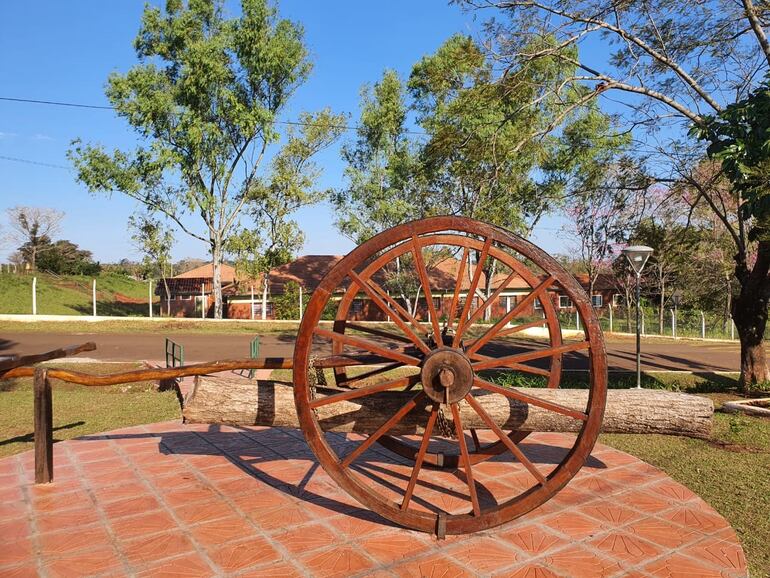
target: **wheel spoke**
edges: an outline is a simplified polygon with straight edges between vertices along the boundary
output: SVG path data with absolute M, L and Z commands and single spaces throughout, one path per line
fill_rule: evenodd
M 488 414 L 473 396 L 469 392 L 465 399 L 481 418 L 494 432 L 503 444 L 509 449 L 516 459 L 526 467 L 538 481 L 541 485 L 546 483 L 546 479 L 536 467 L 501 429 Z
M 542 282 L 527 295 L 524 299 L 493 326 L 485 332 L 482 336 L 475 340 L 471 346 L 467 348 L 466 353 L 471 354 L 475 352 L 490 340 L 495 337 L 508 322 L 519 314 L 531 303 L 551 285 L 555 282 L 555 278 L 551 276 Z
M 549 377 L 551 373 L 549 370 L 539 368 L 519 363 L 509 362 L 504 365 L 507 368 L 525 372 L 546 377 Z M 476 353 L 470 356 L 472 360 L 477 361 L 493 360 L 494 358 Z
M 316 359 L 314 365 L 315 368 L 323 368 L 321 369 L 369 365 L 376 365 L 393 361 L 392 359 L 377 355 L 369 354 L 360 355 L 356 354 L 340 354 L 338 355 L 332 355 Z M 403 366 L 403 362 L 394 362 L 399 366 Z
M 469 491 L 472 504 L 473 512 L 476 516 L 480 516 L 481 512 L 475 486 L 463 428 L 459 412 L 457 403 L 450 404 L 461 454 L 461 458 Z
M 395 362 L 390 364 L 382 366 L 367 372 L 355 376 L 342 382 L 343 385 L 349 386 L 358 382 L 392 370 L 403 366 L 400 362 Z M 340 383 L 338 380 L 338 386 Z M 316 362 L 316 367 L 318 366 Z
M 464 247 L 462 256 L 458 270 L 456 287 L 453 296 L 445 325 L 447 331 L 452 329 L 455 313 L 459 299 L 459 295 L 461 290 L 463 278 L 465 271 L 466 262 L 469 257 L 469 247 Z
M 586 413 L 552 402 L 525 393 L 518 389 L 502 387 L 477 377 L 474 377 L 474 385 L 480 388 L 503 395 L 512 399 L 533 405 L 576 419 L 583 421 L 587 421 L 588 417 Z
M 316 408 L 333 403 L 359 398 L 375 393 L 412 385 L 416 384 L 420 379 L 420 375 L 414 375 L 359 388 L 347 390 L 342 393 L 335 394 L 312 400 L 309 404 L 311 408 Z
M 397 412 L 364 441 L 352 452 L 345 457 L 341 464 L 343 468 L 347 468 L 353 461 L 365 451 L 383 435 L 387 433 L 392 428 L 405 417 L 405 415 L 415 408 L 420 400 L 425 397 L 425 393 L 421 391 L 408 402 Z
M 469 313 L 472 301 L 478 286 L 484 263 L 490 250 L 492 240 L 488 237 L 485 241 L 480 257 L 475 268 L 471 283 L 468 289 L 464 305 L 460 316 L 458 319 L 458 330 L 454 337 L 452 347 L 458 347 L 460 342 L 460 331 L 463 322 Z
M 470 316 L 467 321 L 462 324 L 458 323 L 458 330 L 457 332 L 461 337 L 495 300 L 509 285 L 514 278 L 518 276 L 518 272 L 512 271 L 511 273 L 500 285 Z
M 539 327 L 548 323 L 547 318 L 538 320 L 522 324 L 500 331 L 497 335 L 498 338 L 506 336 L 520 332 L 530 328 Z M 472 341 L 469 345 L 473 345 Z
M 413 343 L 413 340 L 403 335 L 399 335 L 382 329 L 367 326 L 354 323 L 347 322 L 344 327 L 377 336 L 405 343 Z
M 370 278 L 367 281 L 368 286 L 376 292 L 382 299 L 394 312 L 399 314 L 401 318 L 409 322 L 416 331 L 418 335 L 423 333 L 424 329 L 416 318 L 413 316 L 384 290 L 380 285 Z M 394 319 L 398 316 L 393 315 Z
M 434 340 L 437 345 L 442 343 L 440 325 L 439 327 L 438 316 L 432 298 L 432 294 L 430 288 L 430 282 L 424 262 L 422 251 L 422 246 L 414 234 L 412 237 L 412 251 L 415 257 L 415 262 L 425 298 L 428 308 L 428 312 L 434 333 Z
M 569 352 L 582 350 L 590 348 L 590 342 L 586 341 L 573 343 L 560 346 L 497 358 L 490 357 L 472 364 L 474 371 L 480 371 L 484 369 L 517 366 L 521 367 L 521 362 L 547 357 L 551 357 L 557 355 Z
M 316 334 L 344 344 L 364 349 L 376 354 L 394 361 L 398 361 L 407 365 L 414 366 L 419 365 L 420 361 L 418 358 L 385 348 L 371 341 L 361 338 L 349 335 L 334 332 L 318 327 L 313 330 Z
M 390 308 L 370 285 L 352 270 L 348 274 L 353 280 L 388 317 L 391 317 L 396 324 L 417 347 L 425 353 L 428 353 L 430 350 L 420 337 L 414 333 L 410 327 L 399 317 L 397 313 Z
M 431 435 L 438 415 L 439 403 L 434 403 L 425 430 L 419 450 L 415 460 L 410 479 L 400 508 L 402 511 L 407 509 L 417 481 L 430 440 Z

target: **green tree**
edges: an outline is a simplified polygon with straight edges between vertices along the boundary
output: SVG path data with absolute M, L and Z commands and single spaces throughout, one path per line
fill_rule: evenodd
M 38 269 L 57 274 L 95 276 L 102 270 L 99 262 L 94 262 L 90 251 L 80 249 L 76 244 L 66 240 L 59 240 L 54 243 L 46 242 L 43 246 L 37 260 Z
M 38 265 L 38 257 L 41 253 L 53 248 L 52 239 L 59 231 L 61 221 L 64 217 L 64 213 L 55 209 L 47 208 L 16 206 L 6 210 L 9 226 L 11 231 L 10 235 L 13 240 L 21 244 L 19 251 L 24 261 L 29 264 L 30 268 L 35 271 Z
M 690 279 L 687 273 L 695 259 L 695 255 L 700 241 L 700 232 L 681 221 L 682 210 L 677 211 L 670 206 L 664 211 L 659 211 L 643 219 L 632 233 L 630 240 L 633 244 L 640 244 L 650 246 L 654 251 L 645 267 L 644 273 L 646 288 L 656 300 L 658 305 L 659 327 L 662 331 L 664 322 L 665 310 L 675 292 L 681 292 L 686 286 L 686 281 Z
M 165 214 L 185 233 L 207 244 L 211 255 L 216 317 L 222 317 L 221 268 L 227 239 L 238 232 L 242 213 L 258 183 L 263 159 L 281 138 L 276 123 L 297 87 L 305 81 L 311 69 L 300 26 L 277 16 L 276 10 L 264 0 L 242 0 L 240 18 L 225 19 L 223 0 L 167 0 L 164 11 L 147 5 L 134 46 L 140 62 L 125 74 L 113 73 L 108 80 L 106 93 L 112 105 L 146 143 L 134 150 L 106 152 L 103 148 L 74 141 L 70 156 L 78 172 L 78 179 L 92 191 L 118 191 L 144 204 L 149 210 Z M 200 227 L 193 227 L 184 214 L 198 215 Z M 316 116 L 305 116 L 306 122 L 315 122 Z
M 154 273 L 158 275 L 163 285 L 167 306 L 167 313 L 170 317 L 170 293 L 168 283 L 172 268 L 171 252 L 174 242 L 173 230 L 151 214 L 145 213 L 138 213 L 129 217 L 128 226 L 132 233 L 132 239 L 143 255 L 143 265 L 145 277 L 153 278 Z
M 758 85 L 770 65 L 770 43 L 767 38 L 768 14 L 767 2 L 716 0 L 712 2 L 682 2 L 675 0 L 652 2 L 629 2 L 625 0 L 521 0 L 491 1 L 461 0 L 467 7 L 489 10 L 501 17 L 489 25 L 489 48 L 509 81 L 528 85 L 530 67 L 556 59 L 574 66 L 576 71 L 559 86 L 540 85 L 541 94 L 552 94 L 574 85 L 591 97 L 621 98 L 623 115 L 641 143 L 636 147 L 657 160 L 647 165 L 656 169 L 656 178 L 671 183 L 685 181 L 697 187 L 692 172 L 705 155 L 703 145 L 693 154 L 679 154 L 692 144 L 687 135 L 689 127 L 710 143 L 712 153 L 727 161 L 735 149 L 716 150 L 738 135 L 718 134 L 736 127 L 761 126 L 761 122 L 738 118 L 742 111 L 759 121 L 761 95 L 757 94 Z M 751 257 L 749 229 L 763 230 L 764 211 L 751 203 L 735 218 L 709 194 L 701 193 L 698 201 L 709 207 L 725 226 L 735 245 L 734 275 L 740 287 L 733 303 L 733 316 L 741 341 L 741 381 L 745 388 L 770 379 L 763 342 L 770 286 L 770 242 L 758 241 L 755 261 Z M 606 47 L 606 58 L 595 57 L 589 62 L 575 53 L 575 46 L 592 40 Z M 749 155 L 761 149 L 761 129 L 746 141 Z M 745 190 L 731 176 L 735 206 L 742 207 Z M 537 42 L 552 42 L 551 46 L 540 50 L 530 49 Z M 522 106 L 539 106 L 538 96 Z M 559 130 L 561 122 L 553 122 L 553 130 Z
M 535 112 L 522 109 L 521 103 L 536 97 L 534 88 L 543 83 L 560 83 L 575 67 L 553 59 L 530 68 L 531 86 L 497 77 L 491 60 L 473 39 L 460 34 L 450 37 L 435 53 L 422 58 L 413 67 L 405 88 L 394 71 L 386 71 L 379 82 L 363 91 L 357 140 L 343 149 L 348 186 L 335 193 L 339 229 L 359 242 L 388 227 L 413 219 L 436 214 L 452 214 L 481 219 L 526 234 L 544 214 L 560 204 L 567 190 L 593 157 L 598 165 L 606 151 L 621 148 L 625 139 L 613 133 L 608 119 L 597 110 L 584 106 L 585 90 L 577 88 L 542 98 Z M 402 287 L 414 287 L 416 280 L 405 273 L 407 264 L 396 262 L 391 278 Z M 480 265 L 485 270 L 485 297 L 490 297 L 497 260 L 489 259 Z M 563 117 L 568 129 L 559 137 L 546 134 L 555 117 Z M 410 113 L 422 134 L 407 129 Z M 534 140 L 526 138 L 532 129 L 542 132 L 542 138 Z M 575 147 L 580 142 L 580 157 Z
M 406 88 L 395 71 L 386 70 L 381 80 L 372 86 L 365 85 L 361 91 L 361 111 L 355 142 L 344 144 L 341 154 L 346 165 L 345 176 L 348 186 L 332 191 L 332 200 L 337 212 L 336 225 L 343 234 L 359 244 L 381 231 L 404 222 L 427 216 L 434 210 L 427 186 L 417 164 L 418 145 L 412 141 L 413 134 L 406 127 L 408 111 Z
M 299 301 L 300 289 L 298 284 L 292 281 L 288 281 L 284 286 L 281 294 L 273 296 L 272 302 L 273 304 L 273 313 L 275 319 L 299 319 Z

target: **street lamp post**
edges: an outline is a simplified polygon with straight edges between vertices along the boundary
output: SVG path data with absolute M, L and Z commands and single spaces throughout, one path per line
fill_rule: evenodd
M 637 381 L 637 388 L 641 389 L 641 368 L 640 370 L 641 354 L 640 319 L 640 275 L 646 263 L 653 251 L 650 247 L 639 245 L 635 245 L 624 248 L 622 252 L 625 255 L 636 274 L 636 359 Z

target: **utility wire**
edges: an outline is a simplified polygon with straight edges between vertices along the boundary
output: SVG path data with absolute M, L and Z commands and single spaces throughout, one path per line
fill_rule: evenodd
M 26 159 L 14 157 L 0 155 L 0 160 L 22 163 L 33 165 L 41 166 L 66 170 L 71 171 L 71 167 L 63 165 L 42 162 Z
M 104 110 L 116 110 L 111 106 L 67 102 L 23 98 L 5 97 L 0 96 L 0 101 L 34 104 L 76 108 Z M 315 123 L 309 123 L 297 121 L 281 121 L 275 120 L 276 124 L 292 126 L 328 126 Z M 353 131 L 357 131 L 362 128 L 357 125 L 328 125 L 335 128 Z M 405 134 L 424 136 L 429 136 L 428 133 L 421 131 L 414 131 L 404 130 Z

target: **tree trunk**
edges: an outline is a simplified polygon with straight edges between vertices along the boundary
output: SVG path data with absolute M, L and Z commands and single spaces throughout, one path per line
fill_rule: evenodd
M 662 335 L 663 333 L 664 322 L 665 300 L 665 280 L 661 279 L 660 288 L 659 313 L 659 334 Z
M 221 276 L 222 249 L 220 240 L 215 238 L 211 240 L 211 248 L 213 272 L 214 313 L 214 319 L 222 319 L 223 307 Z M 206 303 L 201 303 L 204 310 L 204 317 L 205 315 Z
M 731 277 L 727 272 L 725 275 L 725 305 L 723 315 L 723 332 L 727 331 L 727 326 L 730 321 L 731 323 L 732 292 L 732 288 Z
M 768 280 L 768 271 L 770 267 L 770 241 L 759 241 L 757 249 L 757 254 L 754 266 L 750 271 L 739 262 L 736 266 L 736 276 L 741 284 L 740 292 L 734 297 L 732 305 L 733 320 L 739 335 L 741 347 L 741 369 L 740 384 L 745 393 L 755 385 L 770 380 L 763 340 L 768 318 L 768 295 L 770 291 L 770 280 Z
M 266 381 L 254 382 L 241 379 L 197 376 L 192 392 L 186 400 L 183 412 L 186 423 L 221 423 L 235 425 L 251 425 L 299 427 L 294 404 L 292 385 Z M 610 433 L 650 433 L 706 437 L 710 435 L 713 407 L 711 399 L 686 394 L 657 390 L 609 390 L 602 431 Z M 414 392 L 391 391 L 375 394 L 349 401 L 342 401 L 317 407 L 315 412 L 324 429 L 345 432 L 371 433 L 414 396 Z M 475 397 L 486 411 L 499 426 L 506 430 L 574 432 L 579 430 L 582 421 L 496 394 L 489 393 Z M 536 389 L 520 388 L 540 398 L 582 411 L 586 408 L 588 390 Z M 391 432 L 395 434 L 421 433 L 430 404 L 424 404 L 408 414 Z M 465 403 L 461 403 L 461 418 L 465 428 L 488 429 L 487 424 Z M 451 421 L 451 413 L 445 410 L 446 417 Z M 322 390 L 333 393 L 341 390 Z
M 262 320 L 267 320 L 267 300 L 269 281 L 268 274 L 266 271 L 263 276 L 263 290 L 262 295 L 261 314 L 260 316 Z

